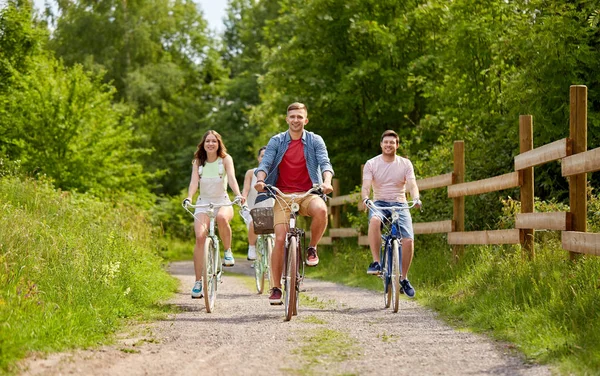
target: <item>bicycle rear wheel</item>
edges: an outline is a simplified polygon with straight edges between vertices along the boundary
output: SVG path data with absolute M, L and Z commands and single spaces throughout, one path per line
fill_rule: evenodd
M 256 259 L 254 263 L 255 279 L 257 291 L 258 294 L 262 294 L 264 290 L 264 284 L 266 259 L 266 240 L 262 236 L 258 236 L 256 247 Z
M 293 312 L 296 305 L 297 293 L 296 288 L 297 266 L 297 237 L 291 236 L 286 254 L 285 265 L 284 292 L 285 296 L 284 302 L 285 308 L 285 321 L 290 321 L 293 315 Z
M 204 249 L 204 258 L 203 281 L 203 290 L 206 310 L 207 314 L 213 311 L 216 298 L 217 278 L 218 268 L 217 270 L 218 254 L 215 260 L 216 251 L 214 242 L 212 238 L 208 237 L 205 242 Z
M 400 254 L 399 250 L 400 248 L 398 239 L 394 239 L 392 242 L 392 258 L 391 262 L 392 266 L 391 282 L 391 286 L 393 305 L 393 312 L 396 313 L 398 312 L 399 304 L 400 284 L 399 286 L 401 270 L 400 269 Z

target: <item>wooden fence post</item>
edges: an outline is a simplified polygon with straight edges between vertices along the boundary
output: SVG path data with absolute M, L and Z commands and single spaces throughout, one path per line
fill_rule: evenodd
M 522 184 L 520 188 L 521 209 L 521 213 L 533 213 L 534 209 L 534 172 L 533 167 L 528 167 L 520 171 L 522 179 Z M 520 115 L 519 120 L 520 148 L 520 153 L 524 153 L 533 149 L 533 123 L 531 115 Z M 520 240 L 522 248 L 522 254 L 524 258 L 532 259 L 535 257 L 534 242 L 534 229 L 520 229 Z
M 570 88 L 570 137 L 572 141 L 572 155 L 587 151 L 587 87 L 584 85 L 572 85 Z M 569 193 L 570 211 L 572 214 L 572 231 L 587 232 L 587 173 L 581 173 L 569 177 Z M 576 258 L 578 254 L 574 252 L 570 252 L 570 259 L 572 260 Z
M 452 182 L 454 184 L 463 183 L 465 178 L 465 160 L 464 141 L 454 141 L 454 170 Z M 453 209 L 454 231 L 459 232 L 463 232 L 465 228 L 464 226 L 465 214 L 465 197 L 463 196 L 453 198 Z M 464 245 L 452 245 L 454 261 L 464 253 Z
M 336 205 L 338 206 L 332 206 L 330 207 L 331 211 L 331 228 L 338 228 L 341 226 L 340 219 L 340 214 L 342 206 L 340 205 Z M 332 197 L 336 197 L 339 196 L 340 190 L 340 184 L 339 179 L 335 178 L 333 179 L 332 180 L 332 186 L 333 188 Z

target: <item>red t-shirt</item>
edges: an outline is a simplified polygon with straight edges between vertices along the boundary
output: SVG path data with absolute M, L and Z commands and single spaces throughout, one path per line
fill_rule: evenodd
M 309 175 L 304 154 L 302 139 L 297 140 L 292 140 L 279 166 L 279 173 L 276 185 L 282 192 L 287 193 L 301 192 L 308 191 L 312 186 L 312 182 Z

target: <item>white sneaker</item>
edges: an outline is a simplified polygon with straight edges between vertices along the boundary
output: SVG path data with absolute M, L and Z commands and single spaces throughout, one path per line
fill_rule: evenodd
M 231 249 L 225 251 L 223 261 L 224 259 L 223 265 L 229 267 L 234 266 L 235 262 Z
M 247 260 L 254 261 L 252 260 L 256 260 L 256 250 L 255 246 L 250 246 L 248 249 L 248 250 Z
M 203 297 L 202 288 L 202 280 L 198 280 L 200 281 L 196 281 L 191 291 L 191 297 L 194 299 L 202 298 Z

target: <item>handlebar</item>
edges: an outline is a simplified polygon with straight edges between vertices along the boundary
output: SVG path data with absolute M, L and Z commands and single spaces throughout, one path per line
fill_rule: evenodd
M 188 208 L 208 208 L 206 207 L 215 208 L 219 208 L 224 206 L 228 206 L 237 205 L 241 207 L 242 207 L 241 202 L 242 199 L 240 195 L 234 199 L 234 200 L 227 203 L 219 203 L 197 204 L 192 204 L 188 199 L 184 199 L 183 203 L 182 201 L 182 206 L 187 209 Z
M 414 200 L 406 202 L 407 206 L 399 206 L 401 205 L 395 206 L 377 206 L 373 201 L 369 200 L 365 201 L 365 205 L 369 208 L 381 210 L 408 210 L 413 208 L 417 205 L 422 205 L 422 202 L 419 200 Z
M 277 195 L 286 198 L 296 199 L 300 199 L 305 197 L 311 194 L 315 194 L 324 195 L 322 188 L 318 185 L 315 185 L 307 191 L 303 193 L 290 193 L 292 194 L 282 192 L 280 189 L 275 186 L 269 185 L 265 185 L 265 189 L 270 197 L 274 197 Z

